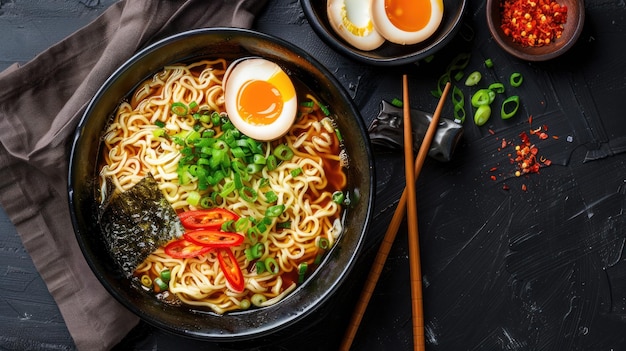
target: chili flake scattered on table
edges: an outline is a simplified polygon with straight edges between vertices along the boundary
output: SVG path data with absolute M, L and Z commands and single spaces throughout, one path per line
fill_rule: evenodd
M 532 46 L 537 47 L 549 44 L 556 39 L 561 37 L 567 18 L 567 6 L 551 0 L 504 0 L 501 5 L 501 14 L 502 22 L 501 27 L 505 34 L 523 46 Z
M 515 144 L 513 141 L 502 139 L 497 151 L 502 151 L 510 146 L 514 147 L 514 153 L 507 153 L 511 164 L 515 165 L 514 175 L 517 177 L 533 173 L 539 173 L 540 168 L 550 166 L 552 161 L 539 154 L 539 148 L 531 140 L 532 135 L 541 140 L 545 140 L 550 138 L 547 125 L 543 125 L 533 129 L 532 122 L 533 119 L 531 115 L 528 119 L 530 127 L 529 132 L 523 131 L 519 135 L 519 143 Z M 497 177 L 493 174 L 499 169 L 496 167 L 489 168 L 490 180 L 496 181 Z M 503 190 L 509 190 L 509 185 L 503 184 Z M 527 186 L 522 183 L 522 190 L 526 192 Z M 551 137 L 556 140 L 557 136 Z

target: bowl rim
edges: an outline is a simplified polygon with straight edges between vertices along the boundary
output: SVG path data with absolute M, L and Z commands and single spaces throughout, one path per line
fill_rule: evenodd
M 584 0 L 574 0 L 578 5 L 577 15 L 575 18 L 576 22 L 576 26 L 572 32 L 572 35 L 567 42 L 555 50 L 543 53 L 534 54 L 518 49 L 518 46 L 507 39 L 496 22 L 500 20 L 500 16 L 498 6 L 503 0 L 486 0 L 485 12 L 487 23 L 491 36 L 496 42 L 501 49 L 513 56 L 526 61 L 537 62 L 550 60 L 560 56 L 567 52 L 576 43 L 582 32 L 585 20 L 585 9 Z
M 68 171 L 67 192 L 73 229 L 80 248 L 90 268 L 99 281 L 116 300 L 147 323 L 166 331 L 196 339 L 215 341 L 236 341 L 254 339 L 286 328 L 305 318 L 316 310 L 332 296 L 346 280 L 355 265 L 363 246 L 373 211 L 375 191 L 375 176 L 373 156 L 367 131 L 362 116 L 345 88 L 329 70 L 304 50 L 287 41 L 271 35 L 249 29 L 225 27 L 214 27 L 189 30 L 166 37 L 151 44 L 140 50 L 129 58 L 110 75 L 90 100 L 76 128 L 71 144 Z M 81 237 L 87 234 L 76 214 L 76 206 L 81 206 L 77 196 L 75 177 L 79 162 L 76 158 L 90 115 L 102 97 L 120 75 L 139 63 L 146 57 L 174 42 L 187 38 L 206 35 L 225 36 L 231 38 L 246 38 L 272 44 L 289 51 L 315 68 L 345 103 L 349 114 L 353 116 L 363 139 L 363 151 L 367 157 L 367 169 L 360 169 L 368 183 L 368 189 L 360 189 L 361 201 L 367 203 L 363 205 L 363 221 L 360 225 L 360 230 L 351 233 L 357 237 L 349 250 L 347 260 L 349 264 L 335 269 L 341 269 L 336 280 L 321 294 L 315 295 L 306 307 L 285 313 L 284 308 L 299 301 L 297 293 L 313 283 L 317 279 L 308 279 L 308 283 L 300 285 L 280 302 L 272 306 L 255 310 L 254 315 L 261 319 L 269 310 L 278 309 L 284 314 L 279 321 L 271 321 L 234 332 L 229 330 L 187 329 L 183 330 L 159 320 L 132 303 L 124 291 L 113 284 L 109 272 L 103 271 L 101 262 L 93 261 L 93 247 Z M 210 312 L 196 310 L 192 307 L 183 305 L 188 314 L 204 318 L 208 315 L 213 315 L 221 320 L 232 318 L 237 322 L 241 316 L 251 313 L 250 310 L 221 315 Z M 341 249 L 341 245 L 336 245 L 326 254 L 322 265 L 328 266 L 331 259 Z M 158 302 L 164 310 L 168 305 Z M 320 270 L 315 270 L 314 275 L 321 275 Z M 123 95 L 129 95 L 128 90 Z M 195 56 L 198 58 L 206 55 Z
M 443 20 L 437 32 L 444 31 L 439 39 L 433 41 L 423 48 L 420 44 L 414 44 L 415 47 L 421 47 L 420 49 L 407 54 L 383 57 L 375 57 L 371 54 L 377 50 L 367 51 L 359 50 L 346 43 L 324 25 L 323 25 L 311 2 L 319 0 L 299 0 L 304 14 L 315 33 L 328 45 L 333 49 L 343 55 L 356 60 L 362 63 L 383 67 L 396 66 L 414 63 L 431 55 L 443 48 L 448 43 L 452 40 L 461 27 L 467 6 L 467 0 L 458 0 L 461 6 L 452 16 L 452 25 L 447 30 L 442 28 Z M 444 20 L 446 15 L 446 11 L 444 7 Z M 388 43 L 382 45 L 393 45 Z

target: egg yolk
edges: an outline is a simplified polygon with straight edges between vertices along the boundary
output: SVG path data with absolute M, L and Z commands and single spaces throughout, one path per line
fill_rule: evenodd
M 270 125 L 280 116 L 283 110 L 283 104 L 294 96 L 295 92 L 291 86 L 290 78 L 282 71 L 272 75 L 268 80 L 251 80 L 244 83 L 241 87 L 237 97 L 237 108 L 240 115 L 247 123 L 258 125 Z
M 279 117 L 282 110 L 283 100 L 279 91 L 273 85 L 266 81 L 260 80 L 253 80 L 247 82 L 242 86 L 238 95 L 237 104 L 237 108 L 240 115 L 247 123 L 259 125 L 267 125 L 272 123 Z
M 429 23 L 432 10 L 431 0 L 421 0 L 417 1 L 413 0 L 385 0 L 385 8 L 386 14 L 392 24 L 397 28 L 407 32 L 415 32 L 420 30 L 426 26 Z

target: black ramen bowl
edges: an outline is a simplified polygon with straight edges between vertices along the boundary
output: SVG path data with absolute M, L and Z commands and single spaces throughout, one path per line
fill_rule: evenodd
M 335 32 L 330 24 L 327 13 L 327 1 L 311 0 L 299 0 L 306 18 L 317 35 L 327 44 L 335 50 L 343 55 L 367 64 L 379 66 L 393 66 L 413 63 L 432 55 L 444 47 L 452 40 L 460 28 L 466 7 L 466 0 L 443 0 L 444 10 L 442 22 L 435 33 L 429 38 L 423 42 L 411 45 L 399 45 L 387 41 L 377 49 L 370 51 L 360 50 L 350 45 Z
M 122 304 L 149 324 L 175 334 L 209 341 L 241 341 L 269 335 L 301 320 L 321 306 L 338 290 L 350 272 L 361 249 L 373 204 L 374 172 L 369 141 L 364 122 L 349 96 L 337 80 L 320 64 L 304 51 L 284 41 L 254 31 L 238 29 L 216 28 L 193 30 L 166 38 L 140 51 L 114 72 L 92 99 L 76 131 L 71 152 L 68 189 L 71 215 L 77 240 L 89 265 L 104 287 Z M 332 115 L 343 135 L 349 162 L 346 172 L 348 177 L 348 189 L 353 195 L 353 202 L 344 214 L 344 232 L 312 276 L 280 302 L 272 306 L 218 315 L 212 312 L 188 306 L 175 306 L 163 303 L 152 295 L 134 286 L 115 263 L 103 244 L 102 233 L 97 221 L 96 188 L 98 163 L 101 137 L 117 106 L 141 82 L 168 64 L 206 58 L 222 57 L 228 59 L 235 59 L 244 56 L 260 56 L 278 63 L 292 77 L 303 83 L 331 108 Z

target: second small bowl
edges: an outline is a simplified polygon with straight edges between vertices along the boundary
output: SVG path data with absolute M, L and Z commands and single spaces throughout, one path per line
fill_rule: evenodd
M 560 56 L 571 48 L 575 43 L 580 35 L 584 24 L 585 14 L 584 0 L 558 0 L 558 3 L 563 6 L 567 6 L 567 18 L 563 30 L 562 35 L 549 44 L 541 46 L 522 46 L 519 42 L 514 42 L 512 38 L 506 35 L 501 27 L 502 21 L 501 4 L 505 1 L 512 1 L 510 0 L 487 0 L 486 5 L 486 18 L 489 29 L 493 38 L 502 49 L 514 56 L 527 61 L 545 61 Z

